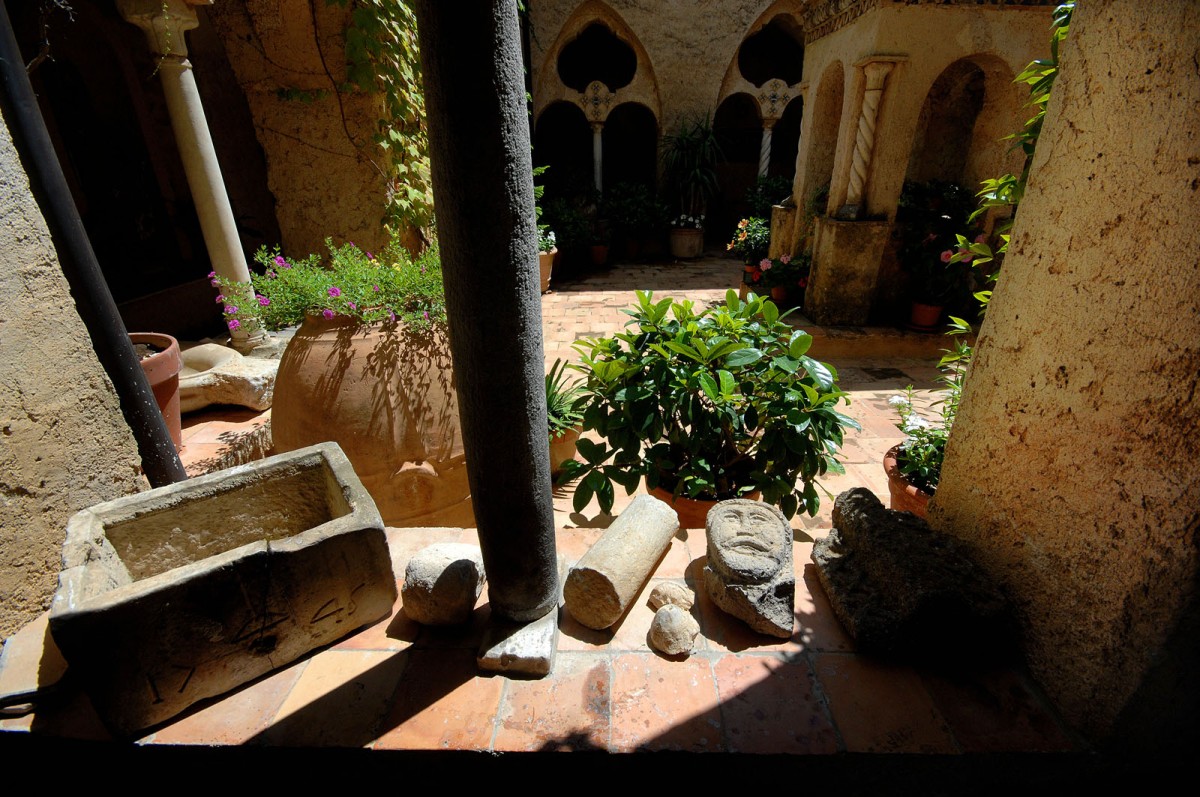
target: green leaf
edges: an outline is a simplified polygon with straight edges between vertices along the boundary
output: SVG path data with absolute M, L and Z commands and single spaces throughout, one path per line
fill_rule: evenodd
M 709 373 L 702 373 L 699 377 L 700 385 L 704 392 L 711 400 L 716 401 L 719 396 L 717 383 Z
M 764 319 L 768 325 L 772 325 L 779 319 L 779 311 L 776 305 L 771 302 L 766 302 L 763 307 L 762 314 Z
M 797 359 L 804 355 L 809 349 L 813 341 L 813 336 L 801 331 L 796 331 L 792 335 L 789 341 L 788 348 L 788 352 L 790 356 Z
M 772 359 L 773 366 L 789 373 L 795 373 L 800 363 L 798 359 L 788 356 L 779 356 Z
M 577 485 L 573 498 L 572 505 L 575 512 L 581 513 L 590 502 L 594 494 L 594 490 L 588 483 L 586 479 Z
M 828 390 L 832 388 L 834 380 L 832 374 L 825 364 L 810 357 L 804 356 L 799 358 L 807 373 L 812 376 L 823 390 Z
M 735 381 L 731 373 L 721 368 L 718 372 L 718 377 L 720 381 L 720 391 L 722 396 L 729 397 L 733 392 L 735 385 Z
M 785 516 L 790 519 L 795 515 L 798 509 L 798 499 L 794 493 L 789 493 L 781 497 L 779 507 Z
M 726 358 L 725 363 L 728 367 L 742 367 L 758 361 L 763 357 L 763 352 L 757 348 L 749 347 L 748 348 L 740 349 L 732 353 Z
M 609 453 L 606 446 L 602 444 L 599 444 L 589 439 L 581 437 L 576 441 L 576 447 L 579 452 L 589 464 L 598 465 L 608 457 Z

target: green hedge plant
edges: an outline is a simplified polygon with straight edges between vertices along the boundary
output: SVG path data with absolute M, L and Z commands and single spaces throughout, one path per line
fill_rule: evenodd
M 652 293 L 639 291 L 626 330 L 611 337 L 583 340 L 575 345 L 582 358 L 574 367 L 585 375 L 586 394 L 579 401 L 585 429 L 597 433 L 601 442 L 580 438 L 577 449 L 585 461 L 568 463 L 559 483 L 579 479 L 573 502 L 578 512 L 596 495 L 603 512 L 612 511 L 616 483 L 632 494 L 643 477 L 648 488 L 662 487 L 677 496 L 710 500 L 742 497 L 755 490 L 791 518 L 801 507 L 812 516 L 819 510 L 817 479 L 827 473 L 845 472 L 836 458 L 847 427 L 859 429 L 857 422 L 838 411 L 847 394 L 837 388 L 835 369 L 806 355 L 813 337 L 784 323 L 775 304 L 752 294 L 743 302 L 731 289 L 723 305 L 698 311 L 690 301 L 655 300 Z

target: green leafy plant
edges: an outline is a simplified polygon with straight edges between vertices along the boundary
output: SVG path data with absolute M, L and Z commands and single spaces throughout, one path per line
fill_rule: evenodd
M 727 250 L 736 253 L 745 265 L 754 265 L 766 258 L 769 250 L 770 240 L 770 225 L 767 219 L 759 217 L 751 217 L 739 221 L 732 239 L 727 245 Z
M 566 364 L 560 359 L 556 359 L 545 379 L 546 402 L 549 434 L 551 439 L 556 439 L 581 424 L 583 417 L 582 411 L 576 405 L 585 393 L 580 380 L 569 380 L 566 371 Z
M 939 363 L 942 371 L 938 381 L 944 385 L 942 397 L 931 405 L 938 408 L 939 416 L 936 420 L 927 419 L 915 409 L 913 386 L 909 386 L 904 394 L 891 397 L 889 403 L 899 415 L 897 426 L 907 437 L 898 450 L 897 466 L 910 483 L 930 495 L 935 493 L 939 484 L 946 444 L 957 415 L 966 372 L 971 360 L 972 349 L 963 339 L 955 340 L 955 349 L 947 351 Z M 963 319 L 951 317 L 951 335 L 963 335 L 970 332 L 970 326 Z
M 231 281 L 210 272 L 210 281 L 222 291 L 216 300 L 225 304 L 226 323 L 232 330 L 253 320 L 259 321 L 270 330 L 301 323 L 306 314 L 320 314 L 330 319 L 340 316 L 353 318 L 367 323 L 400 321 L 415 328 L 423 328 L 446 321 L 444 293 L 439 255 L 435 247 L 413 259 L 394 237 L 378 256 L 349 243 L 337 245 L 327 238 L 329 254 L 327 265 L 316 253 L 300 260 L 284 258 L 278 246 L 271 250 L 260 248 L 255 258 L 264 271 L 253 276 L 251 285 Z
M 716 167 L 723 157 L 710 117 L 682 121 L 676 132 L 663 137 L 661 159 L 665 184 L 668 192 L 676 195 L 681 216 L 701 219 L 706 212 L 707 202 L 717 193 L 719 186 Z
M 909 290 L 913 301 L 929 305 L 945 305 L 961 290 L 965 296 L 967 269 L 952 258 L 956 237 L 966 226 L 976 203 L 968 190 L 955 183 L 934 180 L 926 183 L 906 181 L 899 201 L 896 219 L 900 244 L 897 255 L 901 266 L 909 275 Z
M 750 216 L 770 219 L 773 205 L 779 204 L 791 194 L 792 188 L 792 181 L 786 177 L 780 176 L 769 177 L 760 175 L 753 186 L 746 191 L 745 200 L 750 206 Z
M 585 374 L 587 394 L 576 403 L 583 413 L 584 429 L 597 432 L 602 442 L 581 438 L 577 448 L 585 461 L 566 464 L 560 483 L 579 478 L 573 502 L 578 512 L 595 496 L 606 513 L 613 508 L 615 482 L 631 494 L 644 476 L 649 489 L 660 487 L 689 498 L 720 499 L 739 497 L 756 490 L 791 518 L 802 506 L 810 515 L 818 511 L 817 477 L 845 471 L 836 458 L 846 427 L 860 428 L 856 421 L 838 411 L 839 402 L 849 399 L 837 386 L 833 368 L 806 355 L 813 337 L 784 323 L 775 304 L 752 294 L 743 302 L 731 289 L 723 305 L 697 311 L 690 301 L 654 300 L 652 293 L 639 291 L 625 333 L 576 343 L 582 359 L 574 367 Z
M 649 188 L 645 184 L 624 182 L 605 190 L 602 206 L 602 211 L 612 223 L 618 234 L 629 237 L 642 237 L 655 233 L 667 225 L 667 209 L 655 197 Z
M 762 274 L 762 284 L 767 287 L 781 287 L 805 289 L 811 268 L 811 256 L 805 253 L 793 257 L 786 254 L 779 258 L 771 259 L 765 259 L 759 263 L 759 269 Z

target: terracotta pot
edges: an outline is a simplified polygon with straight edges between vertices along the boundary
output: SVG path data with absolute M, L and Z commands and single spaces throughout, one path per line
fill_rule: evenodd
M 156 403 L 165 420 L 171 439 L 177 450 L 182 447 L 181 436 L 181 423 L 179 375 L 183 363 L 178 343 L 172 336 L 156 333 L 129 333 L 131 344 L 146 344 L 160 350 L 156 353 L 141 360 L 141 366 L 146 375 L 155 397 Z
M 541 293 L 546 293 L 549 289 L 552 271 L 553 266 L 557 257 L 558 251 L 557 247 L 553 247 L 549 252 L 539 252 L 540 289 Z
M 444 329 L 417 332 L 397 323 L 366 324 L 341 315 L 331 319 L 309 314 L 288 345 L 277 371 L 271 429 L 278 453 L 330 440 L 340 445 L 389 526 L 474 526 L 449 346 Z
M 650 495 L 665 502 L 675 510 L 678 516 L 681 528 L 689 529 L 694 528 L 702 529 L 706 527 L 706 521 L 708 513 L 719 501 L 687 498 L 682 496 L 674 497 L 671 491 L 658 487 L 648 491 Z M 754 491 L 741 497 L 757 501 L 761 496 L 760 491 Z
M 678 259 L 692 259 L 700 257 L 703 251 L 704 240 L 703 235 L 703 230 L 690 228 L 672 228 L 670 232 L 670 249 L 672 256 Z
M 595 244 L 590 247 L 592 265 L 601 266 L 606 264 L 608 259 L 609 247 L 607 244 Z
M 914 329 L 925 331 L 933 330 L 937 326 L 943 310 L 942 306 L 925 304 L 913 302 L 911 308 L 909 326 Z
M 773 302 L 780 305 L 787 303 L 789 296 L 789 288 L 786 286 L 775 286 L 770 289 L 771 298 Z
M 884 458 L 884 468 L 888 478 L 890 498 L 889 505 L 892 510 L 910 512 L 920 518 L 926 518 L 928 503 L 932 496 L 912 484 L 899 469 L 897 458 L 900 446 L 899 444 L 886 451 Z
M 580 434 L 580 428 L 575 428 L 565 432 L 557 438 L 550 438 L 549 444 L 550 452 L 550 462 L 552 475 L 556 475 L 560 472 L 562 463 L 566 461 L 575 459 L 576 451 L 576 443 Z

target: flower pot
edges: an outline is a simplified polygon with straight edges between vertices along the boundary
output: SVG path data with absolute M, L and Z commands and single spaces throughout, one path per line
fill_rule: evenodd
M 343 316 L 308 315 L 288 345 L 278 368 L 272 413 L 272 433 L 276 450 L 283 452 L 329 440 L 338 442 L 376 503 L 387 526 L 474 526 L 449 346 L 444 328 L 417 331 L 398 323 L 368 324 Z
M 771 300 L 778 305 L 784 305 L 787 303 L 789 296 L 789 288 L 786 286 L 775 286 L 770 289 Z
M 159 351 L 141 359 L 141 366 L 151 386 L 157 405 L 165 420 L 171 439 L 177 450 L 182 447 L 179 383 L 179 374 L 182 367 L 182 360 L 178 342 L 172 336 L 155 333 L 130 333 L 129 338 L 133 345 L 143 344 L 155 348 Z
M 940 319 L 944 306 L 919 303 L 914 301 L 911 307 L 909 328 L 920 331 L 934 331 Z
M 576 443 L 582 429 L 578 427 L 568 430 L 556 438 L 552 437 L 549 442 L 550 454 L 550 463 L 552 475 L 556 475 L 560 472 L 562 463 L 566 461 L 575 459 L 576 451 Z
M 549 289 L 552 271 L 553 266 L 556 260 L 558 253 L 557 247 L 553 247 L 549 252 L 539 252 L 540 289 L 541 293 L 546 293 Z
M 609 250 L 608 244 L 594 244 L 590 246 L 591 260 L 592 264 L 596 266 L 603 266 L 607 263 Z
M 910 512 L 920 518 L 926 518 L 928 503 L 932 496 L 912 484 L 899 469 L 898 461 L 899 443 L 886 452 L 884 458 L 884 468 L 888 479 L 890 498 L 889 505 L 892 510 Z
M 696 528 L 701 529 L 705 528 L 708 512 L 720 502 L 716 500 L 695 499 L 682 496 L 675 497 L 672 491 L 659 487 L 648 490 L 650 495 L 670 505 L 677 513 L 681 528 L 688 529 Z M 762 496 L 758 490 L 739 497 L 757 500 Z
M 692 259 L 700 257 L 703 251 L 704 239 L 703 229 L 685 228 L 672 228 L 670 232 L 670 249 L 672 256 L 678 259 Z

